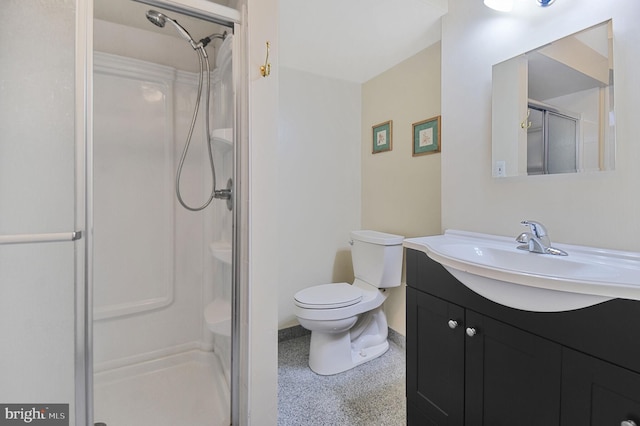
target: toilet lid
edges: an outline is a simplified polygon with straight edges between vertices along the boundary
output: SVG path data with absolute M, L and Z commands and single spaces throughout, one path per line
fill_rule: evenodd
M 362 293 L 360 289 L 347 283 L 334 283 L 315 286 L 297 292 L 294 297 L 295 303 L 300 307 L 311 309 L 328 309 L 345 307 L 353 305 L 361 301 L 362 297 Z

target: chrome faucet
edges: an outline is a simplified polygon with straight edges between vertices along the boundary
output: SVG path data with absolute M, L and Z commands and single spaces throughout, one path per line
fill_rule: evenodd
M 565 251 L 551 247 L 551 243 L 545 227 L 539 222 L 525 220 L 520 223 L 530 227 L 530 232 L 521 233 L 515 240 L 523 245 L 517 247 L 518 249 L 527 250 L 534 253 L 547 254 L 566 256 L 568 255 Z

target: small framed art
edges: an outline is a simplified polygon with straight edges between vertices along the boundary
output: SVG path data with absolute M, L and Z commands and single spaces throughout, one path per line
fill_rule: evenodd
M 441 148 L 441 116 L 437 116 L 413 124 L 413 157 L 440 152 Z
M 373 127 L 372 153 L 374 154 L 378 153 L 392 150 L 392 120 L 375 125 Z

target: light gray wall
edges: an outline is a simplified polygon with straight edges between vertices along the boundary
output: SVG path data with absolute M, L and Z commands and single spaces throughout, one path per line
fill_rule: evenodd
M 278 187 L 281 195 L 278 201 L 278 216 L 279 246 L 274 246 L 279 272 L 279 329 L 298 324 L 293 309 L 293 296 L 297 291 L 313 285 L 343 281 L 352 282 L 353 277 L 349 246 L 349 232 L 360 228 L 360 140 L 361 84 L 319 76 L 306 72 L 283 67 L 280 70 L 280 102 L 278 160 Z
M 640 2 L 621 0 L 603 2 L 596 0 L 561 0 L 546 8 L 538 8 L 533 1 L 515 2 L 517 8 L 512 14 L 501 14 L 484 7 L 482 2 L 450 2 L 449 11 L 443 22 L 442 55 L 442 109 L 443 123 L 442 186 L 442 229 L 453 228 L 511 236 L 521 232 L 521 219 L 539 220 L 547 226 L 553 241 L 640 251 L 640 199 L 637 188 L 640 177 L 640 144 L 635 126 L 640 112 L 640 88 L 635 81 L 640 67 L 640 28 L 636 22 L 640 13 Z M 492 65 L 551 41 L 604 21 L 613 17 L 617 150 L 616 171 L 587 174 L 572 174 L 500 179 L 491 178 L 491 69 Z
M 248 16 L 243 17 L 246 33 L 248 49 L 246 60 L 248 85 L 246 102 L 242 91 L 240 99 L 241 120 L 247 122 L 248 134 L 242 135 L 241 147 L 244 157 L 249 159 L 241 173 L 249 175 L 241 185 L 249 185 L 240 202 L 242 214 L 247 216 L 249 238 L 246 247 L 241 247 L 241 262 L 248 268 L 247 285 L 249 295 L 245 295 L 249 306 L 241 321 L 246 321 L 247 341 L 240 342 L 240 357 L 247 357 L 248 367 L 247 372 L 241 371 L 241 400 L 239 406 L 242 412 L 246 412 L 246 417 L 241 418 L 240 424 L 268 426 L 277 424 L 277 322 L 278 267 L 273 255 L 274 247 L 278 246 L 279 237 L 277 227 L 279 210 L 277 202 L 282 192 L 277 188 L 278 180 L 278 89 L 279 83 L 278 50 L 274 48 L 270 52 L 271 74 L 266 79 L 260 75 L 260 67 L 265 61 L 265 40 L 270 41 L 273 46 L 278 46 L 278 0 L 242 0 L 246 5 Z M 242 66 L 244 52 L 241 48 L 239 58 Z M 241 288 L 245 288 L 245 283 L 241 281 Z

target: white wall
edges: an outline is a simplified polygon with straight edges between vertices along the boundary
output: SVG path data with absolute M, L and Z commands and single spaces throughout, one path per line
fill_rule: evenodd
M 274 249 L 278 263 L 278 285 L 279 329 L 298 324 L 293 311 L 293 297 L 296 292 L 310 286 L 339 281 L 352 282 L 353 276 L 349 246 L 349 232 L 360 228 L 360 148 L 361 84 L 324 77 L 288 68 L 280 68 L 280 101 L 278 159 L 278 186 L 281 196 L 277 199 L 279 243 Z
M 248 269 L 248 295 L 242 295 L 248 303 L 248 313 L 243 319 L 245 330 L 249 330 L 248 341 L 241 343 L 241 356 L 247 356 L 247 378 L 241 382 L 249 387 L 241 389 L 243 396 L 239 402 L 242 411 L 247 411 L 247 418 L 242 419 L 241 424 L 265 426 L 277 425 L 277 360 L 278 262 L 273 250 L 279 246 L 278 219 L 278 202 L 283 195 L 277 186 L 278 182 L 278 96 L 279 71 L 278 66 L 278 0 L 246 0 L 248 17 L 242 21 L 248 26 L 247 37 L 248 53 L 241 61 L 246 61 L 248 85 L 248 105 L 241 105 L 241 120 L 247 120 L 249 133 L 241 136 L 246 144 L 241 148 L 248 149 L 248 171 L 248 180 L 239 184 L 248 186 L 250 192 L 244 192 L 240 201 L 243 214 L 248 214 L 249 238 L 248 247 L 243 248 L 243 263 Z M 270 53 L 271 75 L 265 78 L 260 75 L 260 67 L 265 61 L 267 40 L 273 45 Z
M 640 88 L 635 80 L 640 68 L 640 28 L 637 22 L 640 12 L 640 2 L 624 0 L 603 2 L 596 0 L 561 0 L 546 8 L 538 8 L 533 1 L 517 2 L 513 14 L 503 14 L 488 9 L 479 1 L 452 1 L 443 23 L 442 52 L 442 109 L 443 123 L 442 186 L 442 229 L 453 228 L 515 236 L 522 230 L 519 222 L 523 219 L 539 220 L 548 227 L 552 241 L 640 251 L 640 222 L 637 217 L 640 207 L 637 184 L 640 180 L 640 145 L 635 127 L 640 110 Z M 498 179 L 491 178 L 491 71 L 492 65 L 551 41 L 604 21 L 613 17 L 617 150 L 616 171 L 607 172 Z
M 440 227 L 440 154 L 412 158 L 412 123 L 440 114 L 440 44 L 437 43 L 362 85 L 288 68 L 280 68 L 280 103 L 278 164 L 280 197 L 278 201 L 280 242 L 278 250 L 279 268 L 279 329 L 298 324 L 293 311 L 293 295 L 299 290 L 318 284 L 343 281 L 352 282 L 353 272 L 348 241 L 350 231 L 364 227 L 407 236 L 414 236 L 439 233 Z M 371 124 L 394 119 L 394 148 L 391 152 L 371 155 Z M 391 291 L 385 307 L 390 326 L 401 333 L 405 332 L 404 286 Z M 301 239 L 308 242 L 301 250 Z

